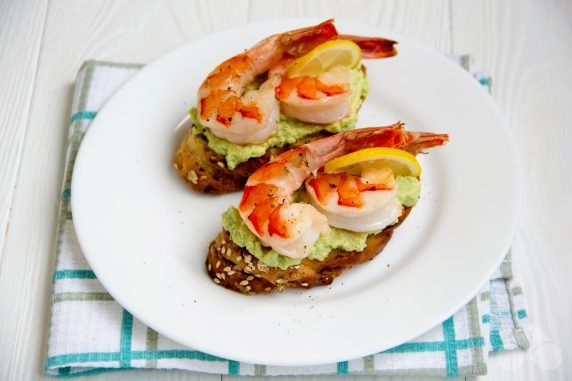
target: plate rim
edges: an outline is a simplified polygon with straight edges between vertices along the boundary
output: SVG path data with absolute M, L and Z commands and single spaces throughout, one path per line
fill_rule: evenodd
M 517 228 L 518 216 L 520 214 L 522 194 L 522 169 L 519 163 L 514 135 L 500 109 L 491 96 L 476 84 L 484 94 L 489 105 L 501 122 L 499 126 L 503 129 L 508 139 L 512 159 L 515 164 L 516 174 L 516 196 L 515 208 L 510 236 L 505 245 L 502 253 L 497 256 L 497 262 L 491 267 L 488 276 L 483 279 L 481 283 L 470 291 L 465 292 L 466 297 L 462 302 L 458 303 L 455 309 L 438 321 L 420 328 L 418 332 L 399 342 L 405 342 L 423 333 L 440 324 L 470 301 L 502 261 L 509 247 Z M 128 87 L 129 83 L 137 78 L 146 76 L 147 71 L 152 70 L 154 63 L 165 60 L 176 51 L 183 50 L 189 45 L 195 44 L 199 41 L 213 38 L 233 32 L 238 32 L 248 27 L 262 27 L 271 23 L 282 23 L 286 24 L 306 22 L 310 24 L 319 20 L 315 19 L 291 18 L 245 24 L 211 33 L 189 41 L 182 45 L 164 54 L 140 70 L 130 79 L 122 85 L 118 92 Z M 367 25 L 368 28 L 375 28 L 384 35 L 397 36 L 403 41 L 412 44 L 444 62 L 448 62 L 444 56 L 421 42 L 384 29 L 374 25 Z M 265 360 L 264 364 L 271 365 L 298 366 L 323 364 L 323 361 L 293 362 L 285 361 L 271 362 Z M 81 163 L 82 152 L 84 152 L 85 143 L 92 132 L 93 123 L 97 123 L 97 116 L 87 131 L 81 144 L 76 157 L 76 163 Z M 208 351 L 219 356 L 246 362 L 258 362 L 247 356 L 229 356 L 218 351 Z M 76 166 L 74 166 L 72 177 L 72 193 L 71 202 L 72 212 L 78 208 L 76 204 L 77 200 L 73 191 L 76 178 Z M 115 290 L 111 290 L 102 282 L 108 291 L 120 305 L 129 305 L 130 303 L 115 295 Z M 99 270 L 96 270 L 92 263 L 91 255 L 84 251 L 85 257 L 100 280 Z M 114 93 L 103 105 L 98 112 L 98 116 L 105 112 L 107 105 L 115 97 Z M 453 63 L 449 61 L 451 67 L 469 77 L 469 74 Z M 82 243 L 83 233 L 76 230 L 77 237 L 81 247 L 85 247 Z M 181 340 L 160 330 L 160 333 L 178 342 Z M 144 317 L 133 314 L 142 322 L 149 325 Z M 338 20 L 337 24 L 343 24 L 347 25 L 356 24 Z M 399 344 L 393 343 L 379 350 L 384 350 Z M 365 353 L 352 357 L 355 358 L 370 354 Z M 332 361 L 347 361 L 347 357 Z

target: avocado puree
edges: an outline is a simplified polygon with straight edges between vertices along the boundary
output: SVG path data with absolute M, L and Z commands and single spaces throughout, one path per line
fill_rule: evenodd
M 278 129 L 269 139 L 262 143 L 241 145 L 235 144 L 214 135 L 211 131 L 200 124 L 196 108 L 192 108 L 189 112 L 194 124 L 193 132 L 195 135 L 202 134 L 205 136 L 208 142 L 208 147 L 216 153 L 225 156 L 227 167 L 232 170 L 241 163 L 247 161 L 251 158 L 263 156 L 268 148 L 275 147 L 283 147 L 290 144 L 294 144 L 301 139 L 324 130 L 332 133 L 336 133 L 354 128 L 358 117 L 358 110 L 369 89 L 369 85 L 362 70 L 360 69 L 355 69 L 351 71 L 351 78 L 350 85 L 352 92 L 350 100 L 351 106 L 351 112 L 349 116 L 339 121 L 329 124 L 322 125 L 305 123 L 282 115 L 280 116 Z
M 263 247 L 260 241 L 249 229 L 242 219 L 237 209 L 231 206 L 222 216 L 223 228 L 230 233 L 233 242 L 239 246 L 245 248 L 253 255 L 268 266 L 284 269 L 300 263 L 303 259 L 295 259 L 280 254 L 269 248 Z M 331 251 L 335 249 L 341 249 L 347 251 L 355 250 L 360 251 L 364 249 L 366 245 L 366 240 L 369 233 L 359 233 L 341 229 L 331 228 L 329 233 L 321 236 L 311 250 L 307 258 L 310 259 L 322 260 L 326 258 Z
M 411 207 L 415 206 L 419 199 L 421 190 L 421 185 L 420 180 L 413 176 L 396 176 L 395 180 L 396 180 L 398 188 L 398 200 L 402 205 L 407 207 Z
M 239 246 L 244 248 L 261 261 L 268 266 L 284 269 L 298 264 L 303 260 L 288 257 L 262 245 L 260 241 L 249 229 L 242 219 L 237 209 L 231 206 L 222 216 L 223 227 L 231 236 L 233 242 Z M 339 249 L 346 251 L 362 251 L 366 246 L 366 240 L 369 234 L 375 234 L 379 232 L 354 232 L 339 228 L 331 227 L 330 232 L 322 236 L 316 241 L 307 258 L 321 261 L 327 257 L 332 250 Z M 396 176 L 398 187 L 398 200 L 405 206 L 413 207 L 419 199 L 421 187 L 419 180 L 412 176 Z M 293 202 L 303 202 L 306 195 L 296 192 L 293 196 Z

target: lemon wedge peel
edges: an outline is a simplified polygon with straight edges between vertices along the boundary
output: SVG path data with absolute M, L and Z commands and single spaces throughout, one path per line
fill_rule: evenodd
M 336 66 L 345 66 L 353 69 L 358 67 L 362 58 L 361 48 L 355 43 L 349 40 L 338 39 L 328 41 L 318 46 L 305 55 L 291 62 L 286 68 L 288 76 L 292 78 L 304 76 L 310 76 L 315 77 L 322 73 L 327 71 Z
M 325 164 L 324 169 L 326 173 L 333 173 L 348 172 L 354 174 L 359 175 L 364 168 L 373 166 L 378 167 L 388 166 L 393 171 L 395 175 L 420 177 L 422 169 L 419 163 L 414 155 L 406 151 L 394 148 L 382 147 L 364 149 L 347 154 L 334 159 Z

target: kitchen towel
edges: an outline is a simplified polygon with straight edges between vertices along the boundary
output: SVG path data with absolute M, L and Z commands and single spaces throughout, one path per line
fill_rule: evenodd
M 70 202 L 71 192 L 71 176 L 76 155 L 82 139 L 101 106 L 120 86 L 140 69 L 141 65 L 88 61 L 79 69 L 73 100 L 57 234 L 57 258 L 53 281 L 53 292 L 48 351 L 45 368 L 48 375 L 62 377 L 68 377 L 114 370 L 141 368 L 158 369 L 179 369 L 199 372 L 236 375 L 355 375 L 466 376 L 487 374 L 486 363 L 490 352 L 527 348 L 529 344 L 525 331 L 527 316 L 522 289 L 513 275 L 510 253 L 476 297 L 446 321 L 418 338 L 386 351 L 357 359 L 319 366 L 287 367 L 242 363 L 221 358 L 185 347 L 163 336 L 140 322 L 118 304 L 99 282 L 83 256 L 74 231 Z M 471 72 L 480 83 L 490 91 L 491 81 L 489 77 L 474 72 L 470 66 L 470 56 L 450 57 Z

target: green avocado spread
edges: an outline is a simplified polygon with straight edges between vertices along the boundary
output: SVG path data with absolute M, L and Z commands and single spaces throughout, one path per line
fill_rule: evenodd
M 407 207 L 411 207 L 415 206 L 420 196 L 421 189 L 421 185 L 420 180 L 413 176 L 396 176 L 396 180 L 398 189 L 398 200 L 402 205 Z
M 230 235 L 234 243 L 244 248 L 266 265 L 283 269 L 299 264 L 302 259 L 295 259 L 282 255 L 268 247 L 264 247 L 258 238 L 254 235 L 243 221 L 237 209 L 231 206 L 222 216 L 223 227 Z M 346 251 L 362 251 L 366 246 L 367 237 L 371 234 L 375 234 L 379 232 L 354 232 L 339 228 L 331 227 L 330 232 L 321 236 L 316 242 L 308 255 L 307 259 L 324 260 L 334 249 L 340 249 Z M 418 199 L 421 187 L 418 179 L 412 176 L 397 176 L 396 180 L 398 184 L 398 200 L 405 206 L 414 206 Z M 305 198 L 300 197 L 300 202 Z
M 260 241 L 249 229 L 242 219 L 237 209 L 231 206 L 222 216 L 223 228 L 229 232 L 234 243 L 241 247 L 245 248 L 253 255 L 268 266 L 284 269 L 299 264 L 302 259 L 291 258 L 280 254 L 272 249 L 262 246 Z M 310 259 L 322 260 L 326 258 L 331 251 L 335 249 L 341 249 L 347 251 L 355 250 L 360 251 L 365 249 L 368 233 L 360 233 L 332 227 L 329 233 L 323 235 L 319 238 L 310 252 L 307 258 Z
M 283 147 L 287 145 L 293 144 L 304 138 L 324 130 L 332 133 L 336 133 L 354 128 L 357 122 L 359 108 L 369 89 L 369 85 L 364 73 L 361 69 L 355 69 L 351 71 L 351 78 L 350 85 L 352 92 L 350 100 L 351 106 L 351 112 L 349 116 L 339 121 L 329 124 L 312 124 L 306 123 L 281 115 L 280 117 L 278 129 L 269 139 L 262 143 L 241 145 L 232 143 L 222 138 L 215 136 L 211 131 L 200 124 L 196 108 L 190 109 L 190 115 L 194 124 L 193 133 L 196 135 L 201 134 L 205 136 L 208 143 L 208 147 L 218 154 L 225 156 L 227 167 L 232 170 L 239 164 L 247 161 L 251 158 L 263 156 L 267 150 L 272 147 Z

